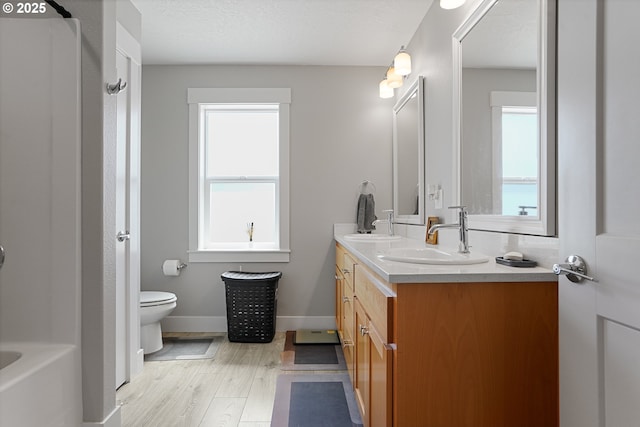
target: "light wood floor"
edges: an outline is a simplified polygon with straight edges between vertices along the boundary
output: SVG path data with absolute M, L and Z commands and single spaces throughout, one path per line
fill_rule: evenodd
M 266 427 L 270 426 L 277 377 L 280 372 L 280 356 L 284 346 L 285 334 L 278 332 L 271 344 L 231 343 L 225 338 L 218 349 L 214 359 L 208 360 L 160 361 L 144 363 L 143 372 L 117 391 L 117 401 L 121 404 L 122 426 L 140 427 L 145 426 L 162 427 L 167 426 Z M 197 337 L 203 334 L 189 334 Z M 207 334 L 209 336 L 226 334 Z

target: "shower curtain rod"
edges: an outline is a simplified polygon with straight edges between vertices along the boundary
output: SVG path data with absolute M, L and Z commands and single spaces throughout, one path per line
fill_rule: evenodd
M 64 18 L 72 18 L 72 15 L 63 7 L 59 5 L 56 1 L 52 0 L 45 0 L 45 2 L 55 9 L 58 14 L 59 14 Z

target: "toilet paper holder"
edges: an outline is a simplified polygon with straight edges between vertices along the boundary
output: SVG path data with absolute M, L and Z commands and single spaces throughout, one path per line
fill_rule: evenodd
M 177 269 L 180 271 L 184 269 L 188 266 L 186 263 L 182 262 L 181 263 L 177 265 Z M 164 264 L 160 266 L 161 270 L 163 269 Z
M 178 259 L 179 260 L 165 260 L 160 268 L 165 276 L 178 276 L 187 266 L 187 264 Z

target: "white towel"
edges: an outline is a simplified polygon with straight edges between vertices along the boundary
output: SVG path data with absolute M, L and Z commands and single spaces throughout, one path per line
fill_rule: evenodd
M 372 194 L 360 194 L 357 205 L 357 233 L 369 233 L 376 228 L 372 224 L 377 218 L 375 214 L 375 202 Z

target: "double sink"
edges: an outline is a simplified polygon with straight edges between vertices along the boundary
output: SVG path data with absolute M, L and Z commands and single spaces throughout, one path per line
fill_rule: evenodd
M 410 263 L 440 265 L 468 265 L 484 263 L 489 261 L 488 257 L 481 254 L 469 253 L 460 253 L 455 250 L 447 250 L 425 247 L 400 247 L 396 248 L 389 248 L 376 256 L 383 260 Z M 345 240 L 356 242 L 390 242 L 400 240 L 401 236 L 396 235 L 378 234 L 348 234 L 344 236 Z

